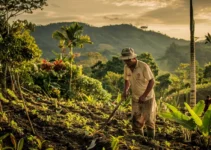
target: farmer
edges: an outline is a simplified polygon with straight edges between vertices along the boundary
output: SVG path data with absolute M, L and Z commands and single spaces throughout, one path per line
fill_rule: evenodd
M 206 112 L 209 107 L 209 106 L 211 103 L 211 99 L 209 95 L 206 97 L 205 103 L 204 114 Z
M 147 128 L 147 136 L 151 138 L 155 138 L 155 132 L 156 112 L 157 108 L 154 91 L 153 88 L 155 82 L 154 80 L 154 76 L 149 66 L 145 63 L 141 61 L 137 60 L 137 54 L 135 54 L 133 49 L 131 48 L 124 48 L 121 53 L 120 59 L 124 61 L 125 64 L 124 69 L 124 77 L 125 81 L 123 94 L 123 98 L 126 98 L 128 94 L 129 89 L 131 86 L 132 94 L 132 109 L 133 125 L 132 123 L 133 131 L 137 134 L 145 135 L 143 130 L 145 124 Z

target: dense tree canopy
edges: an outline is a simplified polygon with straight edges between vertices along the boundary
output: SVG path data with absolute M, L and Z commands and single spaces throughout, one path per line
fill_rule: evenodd
M 36 43 L 34 38 L 30 35 L 31 24 L 25 21 L 24 22 L 20 21 L 15 21 L 10 27 L 10 31 L 8 35 L 3 38 L 2 39 L 0 43 L 1 50 L 0 53 L 0 61 L 3 62 L 12 63 L 16 62 L 21 63 L 19 62 L 30 60 L 41 56 L 41 51 L 38 47 Z
M 11 18 L 21 14 L 24 13 L 31 13 L 34 11 L 32 10 L 41 9 L 45 6 L 47 6 L 47 0 L 0 0 L 0 12 L 1 12 L 0 16 L 7 20 L 4 21 L 8 21 Z

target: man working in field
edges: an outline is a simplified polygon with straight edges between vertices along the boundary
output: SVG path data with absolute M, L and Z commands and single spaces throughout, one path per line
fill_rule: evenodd
M 147 136 L 151 138 L 155 138 L 155 133 L 156 111 L 156 103 L 155 96 L 153 88 L 155 82 L 154 80 L 154 76 L 149 66 L 145 63 L 141 61 L 137 60 L 136 56 L 137 56 L 132 48 L 126 48 L 122 50 L 120 59 L 124 61 L 125 64 L 124 69 L 124 76 L 125 82 L 123 96 L 125 98 L 127 97 L 129 88 L 131 87 L 132 93 L 132 105 L 133 125 L 133 129 L 135 133 L 139 134 L 144 135 L 144 131 L 143 130 L 145 124 L 147 128 Z

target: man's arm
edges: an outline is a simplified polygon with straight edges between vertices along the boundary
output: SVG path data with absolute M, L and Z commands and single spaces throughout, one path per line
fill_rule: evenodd
M 129 80 L 125 80 L 124 89 L 123 94 L 123 98 L 126 98 L 128 95 L 128 93 L 130 86 Z
M 150 79 L 152 80 L 149 80 L 147 87 L 145 91 L 139 98 L 139 102 L 141 102 L 145 101 L 146 98 L 149 93 L 152 89 L 154 85 L 155 82 L 154 79 Z

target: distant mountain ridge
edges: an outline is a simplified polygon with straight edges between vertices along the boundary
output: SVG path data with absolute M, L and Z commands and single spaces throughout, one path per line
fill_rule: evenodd
M 90 25 L 82 23 L 78 23 L 83 26 L 84 31 L 83 34 L 90 36 L 91 40 L 94 44 L 90 45 L 85 43 L 84 48 L 79 49 L 79 48 L 75 49 L 74 52 L 86 52 L 90 51 L 95 52 L 99 52 L 104 55 L 108 58 L 111 58 L 111 55 L 119 55 L 122 48 L 126 47 L 130 47 L 134 48 L 135 52 L 138 54 L 145 52 L 148 52 L 152 54 L 154 58 L 157 58 L 163 56 L 168 46 L 173 42 L 179 45 L 187 45 L 189 42 L 185 40 L 181 39 L 172 38 L 166 35 L 157 32 L 144 30 L 138 28 L 128 24 L 114 25 L 99 27 L 90 26 Z M 46 25 L 42 25 L 36 26 L 35 30 L 32 34 L 36 41 L 38 45 L 43 51 L 43 56 L 41 57 L 47 58 L 51 58 L 55 57 L 51 50 L 58 52 L 61 50 L 58 47 L 58 41 L 52 38 L 52 33 L 57 30 L 58 30 L 63 26 L 68 26 L 73 22 L 63 22 L 61 23 L 53 23 Z

